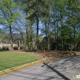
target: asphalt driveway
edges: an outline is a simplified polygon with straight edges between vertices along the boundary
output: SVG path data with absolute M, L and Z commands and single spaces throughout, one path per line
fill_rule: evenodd
M 79 79 L 75 79 L 72 77 L 76 74 L 80 74 L 80 55 L 76 55 L 78 56 L 73 56 L 62 58 L 56 59 L 41 63 L 31 66 L 25 68 L 12 72 L 8 74 L 0 75 L 0 80 L 80 80 L 80 77 Z

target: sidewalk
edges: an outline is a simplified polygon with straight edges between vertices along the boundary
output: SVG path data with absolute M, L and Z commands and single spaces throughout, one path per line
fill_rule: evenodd
M 25 68 L 12 72 L 8 74 L 0 75 L 0 80 L 74 80 L 73 77 L 73 75 L 78 73 L 79 75 L 80 73 L 80 56 L 70 56 L 72 57 L 58 58 L 60 59 L 51 60 L 47 62 L 39 63 L 35 65 L 31 66 L 29 66 Z M 74 79 L 76 80 L 80 80 L 80 79 Z

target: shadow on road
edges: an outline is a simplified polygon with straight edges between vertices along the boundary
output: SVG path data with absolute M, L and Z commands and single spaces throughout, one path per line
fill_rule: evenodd
M 44 66 L 45 65 L 50 69 L 55 72 L 61 77 L 65 80 L 71 80 L 65 76 L 61 73 L 49 65 L 48 64 L 48 63 L 43 62 Z
M 14 80 L 18 80 L 18 78 L 21 80 L 21 79 L 24 80 L 73 80 L 72 77 L 73 73 L 75 73 L 79 71 L 80 73 L 80 56 L 79 55 L 75 56 L 74 55 L 72 56 L 60 58 L 54 60 L 53 58 L 53 60 L 44 62 L 40 64 L 37 64 L 33 66 L 21 69 L 22 70 L 18 70 L 8 74 L 8 77 L 4 77 L 6 78 L 4 79 L 5 78 L 1 79 L 0 80 L 9 80 L 10 77 L 11 78 L 14 77 L 15 79 Z M 67 77 L 67 76 L 63 74 L 64 73 L 68 74 L 66 75 L 70 74 L 71 74 L 71 75 Z M 0 65 L 0 66 L 7 67 L 7 66 Z M 62 71 L 64 72 L 63 73 L 59 72 Z M 11 80 L 12 80 L 14 79 L 10 79 Z M 61 70 L 59 71 L 57 70 Z

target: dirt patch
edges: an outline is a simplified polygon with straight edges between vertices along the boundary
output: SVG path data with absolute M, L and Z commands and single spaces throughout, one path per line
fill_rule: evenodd
M 59 57 L 62 57 L 74 55 L 74 56 L 79 55 L 80 55 L 80 52 L 74 51 L 42 51 L 35 53 L 41 57 L 41 58 L 50 57 L 57 57 L 55 58 Z
M 75 55 L 80 55 L 80 52 L 76 51 L 40 51 L 36 52 L 28 52 L 29 53 L 34 54 L 40 59 L 47 57 L 57 57 L 55 58 L 68 56 L 74 55 L 77 56 Z M 24 53 L 28 53 L 26 52 L 28 51 L 17 50 L 13 50 L 13 52 Z M 9 52 L 10 52 L 10 51 L 9 50 Z

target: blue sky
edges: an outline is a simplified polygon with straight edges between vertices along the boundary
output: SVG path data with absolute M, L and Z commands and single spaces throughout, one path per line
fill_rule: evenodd
M 2 26 L 4 25 L 0 25 L 0 28 L 4 27 Z

